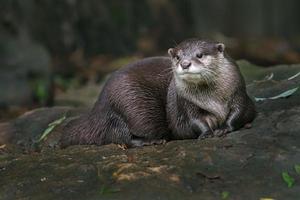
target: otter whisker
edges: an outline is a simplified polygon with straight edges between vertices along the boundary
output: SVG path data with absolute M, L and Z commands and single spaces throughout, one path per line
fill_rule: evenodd
M 170 66 L 170 68 L 167 68 L 161 71 L 161 73 L 169 72 L 173 72 L 173 70 Z

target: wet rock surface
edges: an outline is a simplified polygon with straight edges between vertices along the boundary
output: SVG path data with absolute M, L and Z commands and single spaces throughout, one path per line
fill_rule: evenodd
M 0 123 L 0 132 L 1 136 L 8 132 L 14 133 L 13 137 L 9 139 L 10 144 L 2 145 L 0 149 L 0 199 L 258 199 L 262 198 L 285 199 L 300 199 L 300 175 L 294 170 L 295 165 L 300 165 L 300 88 L 289 97 L 257 102 L 258 115 L 253 124 L 251 129 L 245 129 L 234 132 L 223 138 L 214 138 L 202 140 L 191 140 L 173 141 L 161 145 L 130 149 L 122 149 L 119 145 L 93 146 L 73 146 L 66 149 L 52 149 L 50 144 L 57 142 L 61 129 L 69 120 L 86 110 L 64 107 L 44 108 L 26 114 L 9 123 Z M 248 92 L 254 97 L 271 97 L 300 86 L 300 76 L 287 80 L 300 71 L 300 65 L 288 66 L 279 66 L 266 69 L 257 68 L 245 62 L 239 62 L 248 83 Z M 34 146 L 49 123 L 64 115 L 68 116 L 66 120 L 56 128 L 43 143 L 39 144 L 38 153 Z M 286 172 L 295 180 L 292 187 L 288 187 L 282 176 L 282 172 Z M 274 78 L 263 79 L 272 73 Z

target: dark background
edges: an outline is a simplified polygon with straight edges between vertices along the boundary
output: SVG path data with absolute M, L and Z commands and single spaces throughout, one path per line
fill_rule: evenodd
M 296 0 L 203 0 L 128 0 L 124 1 L 116 0 L 0 0 L 0 108 L 1 112 L 0 119 L 9 118 L 12 108 L 25 109 L 43 105 L 54 105 L 56 96 L 65 92 L 72 86 L 82 87 L 91 82 L 99 83 L 106 74 L 129 62 L 146 56 L 165 55 L 168 48 L 188 37 L 194 37 L 207 38 L 224 42 L 230 55 L 236 59 L 244 59 L 261 66 L 269 66 L 277 64 L 287 64 L 300 63 L 300 1 Z

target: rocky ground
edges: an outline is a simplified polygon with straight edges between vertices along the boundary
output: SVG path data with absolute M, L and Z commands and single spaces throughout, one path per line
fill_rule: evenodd
M 60 133 L 59 129 L 71 119 L 86 110 L 67 107 L 41 108 L 26 114 L 8 123 L 0 124 L 0 140 L 11 140 L 10 144 L 0 146 L 0 199 L 215 199 L 300 199 L 300 90 L 290 90 L 300 86 L 300 76 L 291 77 L 300 72 L 300 65 L 278 66 L 265 69 L 254 66 L 241 60 L 240 65 L 247 82 L 248 92 L 253 97 L 276 97 L 257 102 L 258 115 L 251 129 L 245 129 L 234 132 L 223 138 L 215 138 L 203 140 L 193 140 L 173 141 L 166 144 L 132 149 L 123 149 L 118 145 L 96 146 L 74 146 L 63 150 L 54 148 Z M 68 117 L 62 123 L 57 125 L 45 140 L 39 141 L 43 132 L 50 128 L 49 123 L 62 118 L 62 116 Z M 13 137 L 5 138 L 6 133 L 14 133 Z

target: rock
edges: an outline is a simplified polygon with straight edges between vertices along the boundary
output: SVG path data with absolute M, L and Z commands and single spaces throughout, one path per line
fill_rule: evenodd
M 56 141 L 58 137 L 51 137 L 52 134 L 59 134 L 59 129 L 65 125 L 71 117 L 78 115 L 82 111 L 64 107 L 46 108 L 29 113 L 7 124 L 0 124 L 0 132 L 7 130 L 18 130 L 13 143 L 26 138 L 38 139 L 51 121 L 61 118 L 62 114 L 67 113 L 67 120 L 56 128 L 42 145 L 42 153 L 31 152 L 27 154 L 21 154 L 18 150 L 5 151 L 6 147 L 0 146 L 0 195 L 1 199 L 17 199 L 21 198 L 40 199 L 200 199 L 259 199 L 263 198 L 282 199 L 300 199 L 300 176 L 294 169 L 295 165 L 300 165 L 300 89 L 287 98 L 257 102 L 258 115 L 251 128 L 236 131 L 223 138 L 214 138 L 203 140 L 184 140 L 172 141 L 161 145 L 130 149 L 124 149 L 114 144 L 103 146 L 73 146 L 66 149 L 51 149 L 47 148 L 52 141 Z M 300 70 L 300 65 L 294 66 L 282 66 L 256 71 L 249 75 L 248 84 L 249 93 L 254 97 L 268 97 L 277 95 L 291 88 L 300 87 L 300 76 L 290 80 L 286 80 Z M 282 172 L 287 172 L 295 181 L 292 187 L 288 188 L 287 184 L 282 177 Z M 275 73 L 272 80 L 261 80 L 271 72 Z M 251 64 L 241 66 L 244 73 L 244 66 L 249 70 L 256 70 Z M 30 145 L 24 145 L 23 148 L 31 149 Z
M 70 88 L 66 91 L 67 92 L 57 94 L 54 99 L 55 105 L 63 106 L 66 105 L 70 105 L 78 107 L 89 107 L 93 106 L 93 105 L 97 99 L 100 92 L 102 88 L 103 84 L 99 84 L 92 82 L 90 82 L 83 87 L 75 88 L 76 87 Z
M 73 117 L 79 115 L 79 113 L 83 113 L 85 109 L 77 108 L 78 109 L 67 107 L 54 107 L 50 108 L 42 108 L 27 112 L 15 120 L 10 123 L 0 123 L 0 140 L 0 144 L 6 144 L 8 143 L 16 145 L 16 148 L 20 148 L 26 152 L 39 151 L 40 147 L 38 141 L 42 135 L 44 131 L 48 128 L 48 124 L 64 116 L 68 118 L 65 123 Z M 54 130 L 49 137 L 50 138 L 45 145 L 55 144 L 59 141 L 60 135 L 59 131 L 57 137 Z M 45 146 L 46 148 L 49 146 Z M 64 125 L 64 123 L 61 124 Z
M 288 81 L 288 79 L 300 72 L 300 65 L 281 65 L 273 67 L 267 68 L 259 68 L 258 66 L 254 66 L 249 63 L 244 61 L 238 62 L 242 72 L 246 78 L 247 86 L 247 90 L 249 94 L 253 97 L 270 97 L 278 95 L 286 91 L 294 88 L 299 87 L 298 91 L 297 91 L 291 96 L 287 100 L 286 98 L 282 98 L 274 100 L 270 100 L 261 102 L 257 102 L 257 106 L 259 111 L 269 112 L 270 111 L 287 109 L 292 108 L 299 105 L 300 93 L 300 75 Z M 270 75 L 273 74 L 273 78 L 269 80 L 265 78 Z
M 17 38 L 12 36 L 8 36 L 4 34 L 0 34 L 0 75 L 0 106 L 27 106 L 36 103 L 44 104 L 52 97 L 46 94 L 50 94 L 50 56 L 44 47 L 31 40 L 28 38 Z

